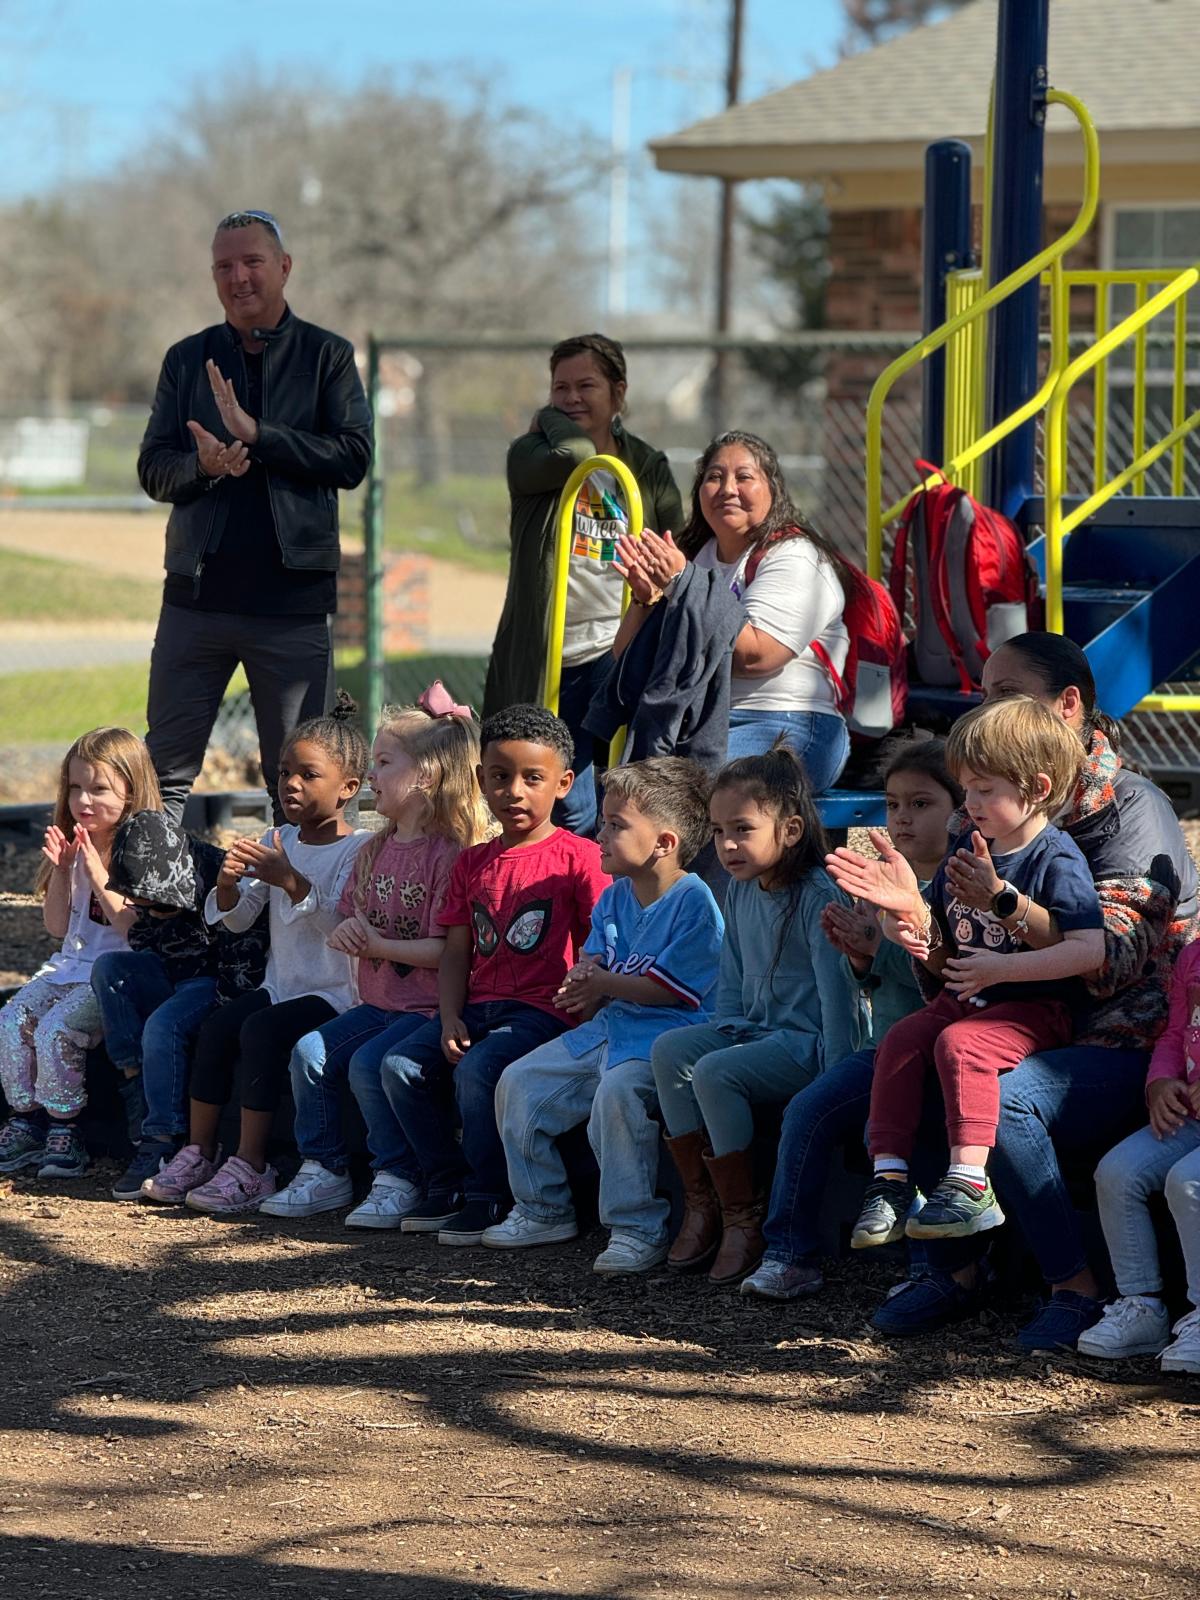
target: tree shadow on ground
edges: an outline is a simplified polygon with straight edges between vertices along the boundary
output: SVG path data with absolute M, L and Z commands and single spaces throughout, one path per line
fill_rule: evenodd
M 102 1260 L 87 1238 L 57 1240 L 34 1217 L 0 1216 L 0 1249 L 11 1279 L 0 1299 L 0 1337 L 9 1378 L 0 1396 L 0 1427 L 84 1453 L 41 1504 L 69 1515 L 113 1441 L 169 1459 L 173 1448 L 219 1427 L 265 1393 L 284 1396 L 257 1428 L 337 1428 L 336 1471 L 352 1473 L 356 1456 L 376 1447 L 383 1429 L 435 1441 L 449 1435 L 570 1471 L 580 1459 L 606 1475 L 649 1474 L 672 1492 L 739 1492 L 763 1498 L 798 1521 L 869 1517 L 873 1539 L 907 1539 L 932 1548 L 947 1537 L 982 1551 L 996 1542 L 994 1526 L 939 1522 L 926 1498 L 1007 1496 L 1019 1491 L 1114 1496 L 1150 1466 L 1167 1476 L 1192 1459 L 1190 1444 L 1124 1449 L 1118 1435 L 1126 1399 L 1161 1396 L 1142 1365 L 1119 1373 L 1132 1387 L 1058 1407 L 1061 1367 L 1031 1362 L 1005 1348 L 1001 1321 L 895 1347 L 874 1341 L 865 1325 L 888 1269 L 841 1267 L 829 1296 L 783 1308 L 715 1292 L 704 1282 L 667 1276 L 605 1282 L 587 1272 L 589 1243 L 522 1256 L 446 1251 L 410 1235 L 353 1239 L 326 1221 L 300 1235 L 258 1218 L 225 1225 L 194 1220 L 188 1233 L 157 1214 L 113 1218 L 146 1240 L 150 1262 Z M 347 1573 L 339 1567 L 296 1574 L 279 1542 L 260 1539 L 253 1554 L 152 1555 L 169 1566 L 174 1591 L 220 1594 L 229 1568 L 246 1585 L 347 1593 Z M 623 1549 L 663 1556 L 697 1533 L 695 1516 L 686 1523 L 618 1504 L 594 1507 L 586 1527 L 620 1535 Z M 934 1459 L 881 1459 L 868 1430 L 880 1417 L 926 1419 L 945 1408 L 946 1449 Z M 385 1581 L 392 1596 L 575 1596 L 574 1590 L 465 1583 L 400 1571 L 394 1555 Z M 1110 1577 L 1147 1570 L 1145 1557 L 1086 1555 L 1030 1531 L 1021 1548 L 1048 1561 L 1069 1557 Z M 111 1574 L 147 1557 L 147 1550 L 55 1540 L 56 1559 L 69 1574 L 103 1558 Z M 412 1516 L 383 1523 L 350 1519 L 320 1537 L 349 1539 L 406 1529 L 435 1540 L 445 1520 Z M 162 1519 L 164 1486 L 157 1481 L 121 1491 L 130 1516 Z M 1029 1461 L 1021 1472 L 968 1445 L 998 1429 Z M 227 1493 L 254 1493 L 263 1469 L 252 1452 L 224 1470 Z M 1196 1574 L 1178 1553 L 1164 1547 L 1153 1571 L 1181 1592 Z M 711 1419 L 683 1439 L 672 1433 L 672 1408 L 704 1401 Z M 874 1579 L 870 1548 L 846 1549 L 840 1582 Z M 386 1415 L 365 1423 L 329 1402 L 364 1392 Z M 613 1594 L 651 1593 L 651 1579 L 628 1570 Z M 818 1459 L 796 1456 L 805 1431 L 823 1428 Z M 577 1525 L 551 1502 L 547 1526 L 561 1531 Z M 396 1468 L 414 1475 L 415 1505 L 423 1493 L 420 1461 Z M 973 1384 L 979 1410 L 963 1410 L 962 1396 Z M 743 1441 L 735 1448 L 721 1438 L 728 1425 Z

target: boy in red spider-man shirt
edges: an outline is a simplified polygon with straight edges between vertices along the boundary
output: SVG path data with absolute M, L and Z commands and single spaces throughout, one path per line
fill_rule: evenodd
M 498 838 L 464 851 L 455 864 L 440 919 L 448 940 L 439 967 L 440 1019 L 408 1036 L 382 1063 L 382 1086 L 426 1177 L 426 1201 L 402 1219 L 404 1232 L 437 1232 L 440 1244 L 477 1245 L 484 1230 L 505 1216 L 509 1199 L 506 1159 L 494 1112 L 494 1089 L 505 1067 L 563 1031 L 568 1019 L 553 1001 L 582 950 L 594 905 L 611 880 L 602 870 L 599 846 L 553 825 L 551 808 L 572 786 L 573 744 L 565 723 L 541 707 L 517 704 L 485 720 L 481 732 L 480 786 L 501 830 Z M 461 1119 L 461 1146 L 454 1134 Z

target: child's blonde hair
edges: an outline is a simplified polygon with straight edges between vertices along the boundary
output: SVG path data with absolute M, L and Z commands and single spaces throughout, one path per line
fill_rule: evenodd
M 102 727 L 91 730 L 78 738 L 69 748 L 62 760 L 52 822 L 70 839 L 73 835 L 74 823 L 69 804 L 70 762 L 78 758 L 94 766 L 106 766 L 123 779 L 128 791 L 121 821 L 140 810 L 162 811 L 162 801 L 157 778 L 148 750 L 143 740 L 122 727 Z M 49 860 L 42 858 L 35 883 L 35 892 L 43 896 L 54 869 Z
M 959 778 L 964 770 L 1002 779 L 1012 784 L 1027 801 L 1033 803 L 1035 782 L 1039 772 L 1049 777 L 1050 789 L 1045 798 L 1036 802 L 1036 810 L 1052 817 L 1061 810 L 1074 791 L 1086 755 L 1081 740 L 1056 713 L 1031 696 L 1017 695 L 980 705 L 954 723 L 946 741 L 946 765 Z
M 443 837 L 465 848 L 492 836 L 498 830 L 479 788 L 476 771 L 480 758 L 480 730 L 475 718 L 449 714 L 435 716 L 417 706 L 384 706 L 376 736 L 393 739 L 417 769 L 413 788 L 421 794 L 424 809 L 421 824 L 427 833 Z M 374 864 L 384 844 L 395 833 L 395 821 L 391 820 L 356 854 L 353 901 L 364 910 Z

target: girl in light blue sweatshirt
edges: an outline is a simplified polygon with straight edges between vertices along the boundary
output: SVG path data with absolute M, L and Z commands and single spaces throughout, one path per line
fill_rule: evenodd
M 851 904 L 824 871 L 825 837 L 802 765 L 782 740 L 766 753 L 730 762 L 717 777 L 710 803 L 716 853 L 732 879 L 725 907 L 726 924 L 714 1018 L 710 1024 L 671 1030 L 655 1041 L 652 1063 L 671 1154 L 684 1182 L 685 1216 L 667 1264 L 678 1270 L 700 1267 L 715 1255 L 709 1275 L 715 1283 L 736 1283 L 761 1260 L 764 1202 L 754 1183 L 751 1156 L 754 1104 L 785 1103 L 827 1066 L 858 1049 L 864 1038 L 864 1015 L 857 983 L 822 932 L 822 913 L 829 904 Z

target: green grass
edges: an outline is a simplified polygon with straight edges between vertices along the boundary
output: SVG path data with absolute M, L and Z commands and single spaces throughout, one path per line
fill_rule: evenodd
M 84 730 L 106 724 L 125 726 L 140 734 L 145 728 L 147 667 L 133 662 L 107 667 L 36 671 L 0 676 L 0 747 L 32 744 L 68 746 Z M 487 657 L 416 655 L 390 659 L 385 670 L 385 698 L 394 703 L 411 703 L 436 676 L 442 678 L 455 696 L 480 710 Z M 364 705 L 366 675 L 360 652 L 339 656 L 336 681 Z M 228 696 L 244 692 L 248 686 L 240 668 L 229 685 Z
M 500 472 L 493 475 L 451 475 L 432 487 L 419 485 L 413 473 L 395 473 L 387 475 L 384 506 L 384 537 L 387 548 L 417 551 L 482 570 L 506 573 L 509 559 L 509 500 L 504 474 Z M 363 490 L 342 498 L 342 530 L 357 538 L 362 536 Z
M 0 619 L 35 622 L 140 621 L 156 619 L 161 599 L 161 586 L 157 583 L 110 576 L 84 565 L 0 549 Z
M 0 746 L 25 744 L 68 745 L 87 729 L 102 725 L 125 726 L 138 733 L 144 733 L 148 669 L 141 663 L 124 663 L 102 667 L 42 670 L 34 672 L 0 675 Z M 245 690 L 247 681 L 239 668 L 230 686 L 229 694 Z

